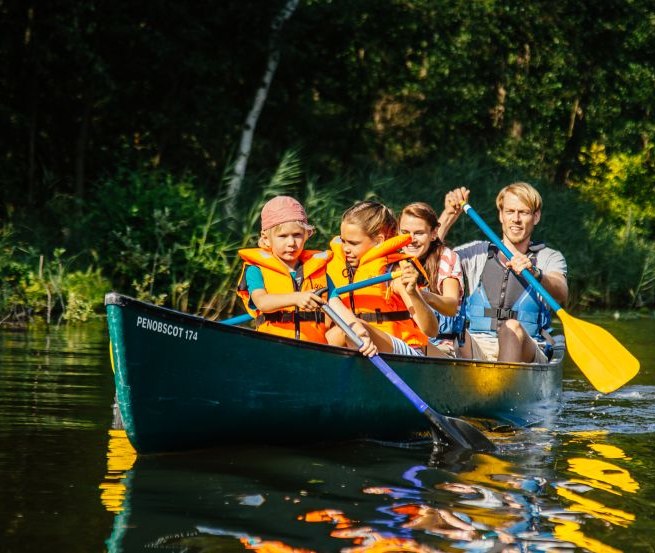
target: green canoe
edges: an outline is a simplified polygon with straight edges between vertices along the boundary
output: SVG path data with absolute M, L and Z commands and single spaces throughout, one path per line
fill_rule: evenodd
M 365 357 L 348 349 L 275 337 L 139 301 L 114 292 L 105 296 L 118 407 L 128 437 L 139 454 L 209 447 L 229 443 L 306 443 L 364 438 L 404 441 L 422 437 L 427 429 L 426 419 Z M 549 364 L 503 364 L 473 361 L 384 355 L 388 363 L 429 405 L 443 414 L 486 419 L 520 425 L 540 423 L 557 413 L 561 397 L 563 345 L 558 345 Z

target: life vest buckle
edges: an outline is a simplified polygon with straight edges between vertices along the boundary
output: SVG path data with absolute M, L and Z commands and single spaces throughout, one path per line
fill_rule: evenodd
M 518 313 L 510 308 L 493 308 L 491 309 L 485 309 L 485 316 L 489 316 L 498 320 L 515 319 Z

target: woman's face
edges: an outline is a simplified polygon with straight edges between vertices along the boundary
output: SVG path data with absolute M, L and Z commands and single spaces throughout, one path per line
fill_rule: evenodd
M 355 224 L 344 222 L 340 228 L 340 236 L 342 243 L 342 247 L 347 263 L 353 267 L 358 267 L 361 257 L 373 247 L 380 243 L 385 239 L 382 235 L 372 238 L 364 232 L 362 228 Z
M 426 220 L 407 214 L 402 214 L 399 224 L 399 234 L 410 234 L 412 239 L 410 243 L 404 247 L 404 252 L 413 257 L 421 258 L 426 254 L 432 241 L 436 240 L 437 236 L 437 229 L 431 229 L 429 224 Z

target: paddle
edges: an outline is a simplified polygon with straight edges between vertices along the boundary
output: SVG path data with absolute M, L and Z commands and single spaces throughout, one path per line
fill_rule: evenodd
M 346 293 L 357 290 L 376 284 L 393 280 L 401 275 L 401 271 L 393 271 L 358 282 L 353 283 L 336 288 L 335 292 L 340 295 Z M 250 321 L 253 318 L 250 314 L 247 313 L 220 321 L 217 321 L 223 324 L 236 325 Z M 317 295 L 320 295 L 326 292 L 328 288 L 324 288 L 316 291 Z
M 418 411 L 424 414 L 430 423 L 430 427 L 435 444 L 478 451 L 494 451 L 496 447 L 484 434 L 468 423 L 460 419 L 443 415 L 430 407 L 423 401 L 378 354 L 368 358 L 384 375 L 388 380 L 406 396 Z M 321 307 L 327 315 L 333 320 L 359 349 L 362 345 L 362 340 L 334 310 L 329 305 L 325 304 Z
M 638 373 L 640 366 L 639 362 L 617 339 L 604 329 L 591 323 L 577 319 L 566 312 L 535 277 L 526 268 L 520 273 L 539 293 L 558 316 L 562 322 L 566 339 L 567 349 L 573 360 L 595 388 L 603 393 L 609 393 L 621 387 Z M 469 204 L 464 202 L 462 206 L 465 211 L 488 237 L 503 253 L 508 259 L 512 259 L 512 254 L 502 241 Z

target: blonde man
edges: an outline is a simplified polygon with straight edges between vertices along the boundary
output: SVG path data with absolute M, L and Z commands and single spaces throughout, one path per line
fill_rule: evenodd
M 547 332 L 550 321 L 550 313 L 548 307 L 534 289 L 518 275 L 527 268 L 559 303 L 565 304 L 568 296 L 567 267 L 564 257 L 560 252 L 532 240 L 533 231 L 541 219 L 542 199 L 538 191 L 530 184 L 519 182 L 504 187 L 498 194 L 496 201 L 503 242 L 513 254 L 511 262 L 489 241 L 476 241 L 454 248 L 460 257 L 468 288 L 467 307 L 469 331 L 465 345 L 460 351 L 460 356 L 491 361 L 544 363 L 548 360 L 543 348 L 550 338 Z M 440 236 L 442 240 L 462 213 L 461 203 L 468 201 L 470 191 L 463 186 L 446 193 L 445 207 L 440 217 Z

